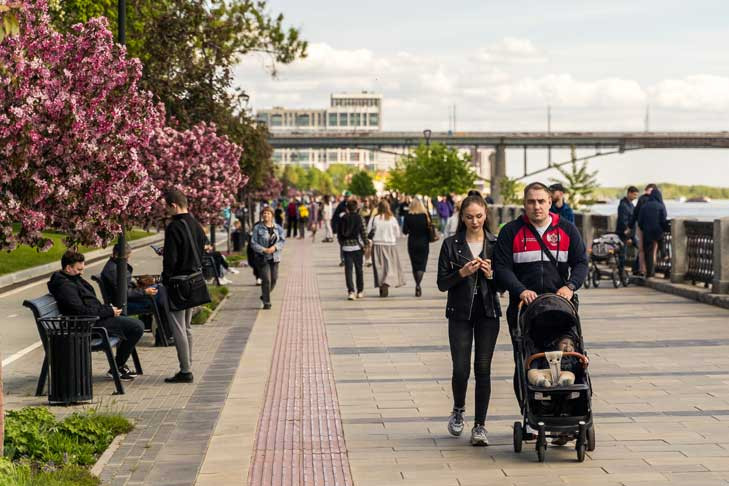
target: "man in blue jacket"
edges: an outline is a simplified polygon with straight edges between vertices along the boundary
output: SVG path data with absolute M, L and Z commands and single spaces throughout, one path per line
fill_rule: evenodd
M 552 205 L 550 211 L 555 214 L 558 214 L 561 218 L 574 224 L 575 219 L 573 211 L 569 204 L 564 199 L 565 189 L 563 185 L 559 183 L 555 183 L 549 187 L 552 199 Z
M 623 247 L 620 252 L 619 257 L 619 263 L 621 274 L 625 266 L 628 240 L 634 235 L 635 231 L 634 225 L 631 226 L 631 220 L 634 210 L 633 201 L 638 198 L 639 190 L 634 186 L 630 186 L 627 190 L 626 196 L 620 200 L 618 208 L 617 222 L 615 231 L 623 243 Z

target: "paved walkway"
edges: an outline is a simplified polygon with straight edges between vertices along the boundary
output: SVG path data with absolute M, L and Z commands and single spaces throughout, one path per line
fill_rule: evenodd
M 505 321 L 494 358 L 492 399 L 487 424 L 491 446 L 471 448 L 467 437 L 453 438 L 446 433 L 446 420 L 452 404 L 444 295 L 435 289 L 435 262 L 440 243 L 434 243 L 422 299 L 413 298 L 412 277 L 405 288 L 392 289 L 389 299 L 376 297 L 369 268 L 366 273 L 367 298 L 349 303 L 335 245 L 290 240 L 285 251 L 281 277 L 271 312 L 258 312 L 257 292 L 247 271 L 237 276 L 232 294 L 213 323 L 196 329 L 196 384 L 165 386 L 160 383 L 175 363 L 174 349 L 141 348 L 147 374 L 129 386 L 129 394 L 113 399 L 138 420 L 138 428 L 129 435 L 104 471 L 105 484 L 294 485 L 513 485 L 543 483 L 729 485 L 729 311 L 642 288 L 614 289 L 606 287 L 581 291 L 581 315 L 593 376 L 597 449 L 580 465 L 572 447 L 549 447 L 545 464 L 538 463 L 532 445 L 519 454 L 512 451 L 511 426 L 519 417 L 511 386 L 513 367 Z M 94 392 L 110 400 L 111 383 L 99 383 Z M 30 397 L 10 396 L 11 403 L 42 402 Z M 403 241 L 399 247 L 405 268 L 409 268 Z M 472 413 L 473 392 L 470 388 L 467 413 Z

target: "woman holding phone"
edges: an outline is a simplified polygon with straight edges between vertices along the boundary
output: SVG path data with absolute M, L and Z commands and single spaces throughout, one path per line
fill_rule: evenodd
M 491 260 L 496 239 L 486 228 L 487 204 L 480 194 L 469 195 L 462 201 L 458 217 L 459 225 L 456 234 L 444 240 L 439 257 L 437 283 L 439 290 L 448 292 L 446 312 L 453 369 L 452 379 L 453 409 L 448 424 L 448 433 L 459 437 L 463 431 L 466 394 L 471 365 L 471 351 L 475 344 L 474 372 L 475 376 L 475 421 L 471 433 L 471 444 L 475 446 L 488 446 L 485 423 L 491 391 L 490 378 L 491 362 L 499 330 L 500 306 L 494 281 Z

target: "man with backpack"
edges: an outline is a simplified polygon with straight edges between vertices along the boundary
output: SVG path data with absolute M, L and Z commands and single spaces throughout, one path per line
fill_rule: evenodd
M 507 319 L 513 345 L 518 324 L 517 320 L 519 304 L 527 305 L 533 302 L 539 294 L 555 293 L 575 303 L 574 293 L 583 284 L 588 272 L 588 262 L 585 245 L 579 232 L 574 224 L 549 211 L 552 203 L 549 187 L 541 183 L 535 182 L 526 186 L 524 193 L 524 204 L 525 214 L 504 226 L 499 232 L 494 255 L 494 277 L 500 289 L 509 291 L 509 305 L 507 311 Z M 515 373 L 514 387 L 517 399 L 521 403 Z M 514 360 L 518 359 L 515 345 Z

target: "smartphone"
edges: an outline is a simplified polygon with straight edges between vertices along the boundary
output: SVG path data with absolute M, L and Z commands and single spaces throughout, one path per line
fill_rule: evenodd
M 158 256 L 163 256 L 163 246 L 159 246 L 152 244 L 150 246 Z

